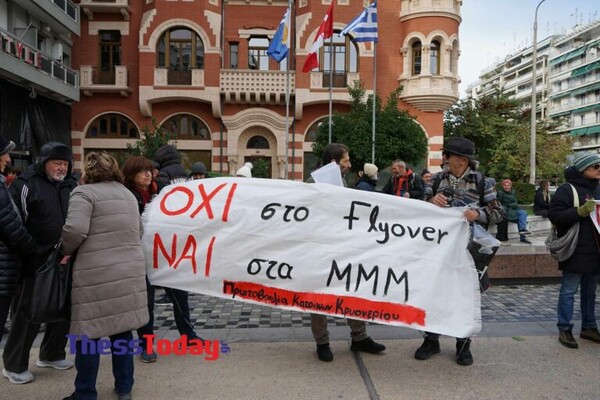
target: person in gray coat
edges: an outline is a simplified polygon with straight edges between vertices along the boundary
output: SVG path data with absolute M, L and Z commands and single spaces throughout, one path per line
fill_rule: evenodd
M 123 179 L 117 161 L 106 153 L 92 152 L 85 157 L 83 168 L 83 184 L 73 191 L 69 201 L 69 210 L 61 238 L 65 259 L 77 252 L 74 264 L 71 297 L 71 315 L 70 340 L 75 340 L 76 358 L 77 375 L 75 381 L 75 392 L 64 400 L 82 399 L 94 400 L 98 397 L 95 385 L 101 355 L 96 351 L 83 350 L 83 343 L 88 344 L 106 336 L 110 337 L 115 391 L 121 400 L 131 399 L 134 369 L 132 352 L 117 351 L 116 341 L 131 343 L 133 336 L 131 331 L 148 323 L 145 262 L 140 240 L 142 227 L 137 201 L 134 196 L 122 183 Z

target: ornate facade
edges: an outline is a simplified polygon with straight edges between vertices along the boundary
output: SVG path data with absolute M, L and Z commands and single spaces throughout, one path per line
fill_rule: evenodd
M 138 138 L 142 129 L 154 120 L 173 134 L 186 165 L 201 159 L 214 173 L 233 174 L 245 161 L 267 159 L 272 178 L 285 178 L 286 154 L 288 163 L 288 179 L 303 179 L 314 164 L 312 145 L 317 127 L 329 114 L 329 70 L 333 68 L 332 95 L 334 112 L 349 109 L 350 99 L 346 86 L 360 79 L 370 95 L 373 91 L 373 56 L 377 57 L 377 95 L 384 98 L 402 84 L 401 106 L 414 115 L 428 136 L 430 152 L 426 164 L 434 169 L 438 166 L 443 138 L 443 112 L 458 99 L 458 75 L 460 0 L 418 0 L 384 1 L 378 4 L 379 41 L 375 52 L 373 43 L 355 43 L 351 38 L 334 35 L 332 43 L 327 39 L 319 56 L 321 68 L 302 74 L 301 69 L 328 7 L 334 1 L 334 32 L 340 31 L 369 3 L 357 0 L 297 0 L 293 6 L 290 56 L 279 65 L 265 54 L 289 2 L 278 0 L 81 0 L 81 37 L 74 40 L 73 65 L 81 74 L 81 101 L 73 105 L 72 142 L 79 159 L 89 150 L 102 149 L 119 152 Z M 290 114 L 286 120 L 286 95 L 289 80 Z M 323 51 L 334 53 L 332 67 Z M 286 139 L 286 124 L 291 128 Z

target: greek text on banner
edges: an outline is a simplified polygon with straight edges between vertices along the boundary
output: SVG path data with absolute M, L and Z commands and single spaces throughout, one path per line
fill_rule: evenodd
M 469 225 L 462 217 L 462 209 L 444 209 L 421 201 L 327 185 L 278 180 L 227 178 L 211 178 L 168 186 L 146 207 L 143 242 L 148 264 L 148 275 L 152 284 L 241 301 L 300 311 L 344 317 L 441 333 L 457 337 L 467 337 L 479 331 L 481 324 L 479 288 L 474 263 L 468 251 Z

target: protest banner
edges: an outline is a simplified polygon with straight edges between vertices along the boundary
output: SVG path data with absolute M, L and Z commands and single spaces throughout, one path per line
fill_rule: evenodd
M 475 266 L 468 251 L 469 225 L 462 217 L 463 210 L 456 208 L 441 208 L 422 201 L 328 185 L 265 179 L 211 178 L 167 186 L 146 208 L 142 241 L 148 262 L 148 276 L 152 284 L 241 301 L 300 311 L 344 317 L 441 333 L 457 337 L 467 337 L 479 331 L 481 324 L 479 288 Z

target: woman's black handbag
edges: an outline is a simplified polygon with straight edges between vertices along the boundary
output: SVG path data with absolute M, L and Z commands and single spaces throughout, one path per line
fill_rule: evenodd
M 59 242 L 54 248 L 44 264 L 38 268 L 33 277 L 27 278 L 23 281 L 24 288 L 19 307 L 28 321 L 35 324 L 68 321 L 70 320 L 70 296 L 71 286 L 73 257 L 65 264 L 61 266 L 60 262 L 63 257 L 62 250 Z

